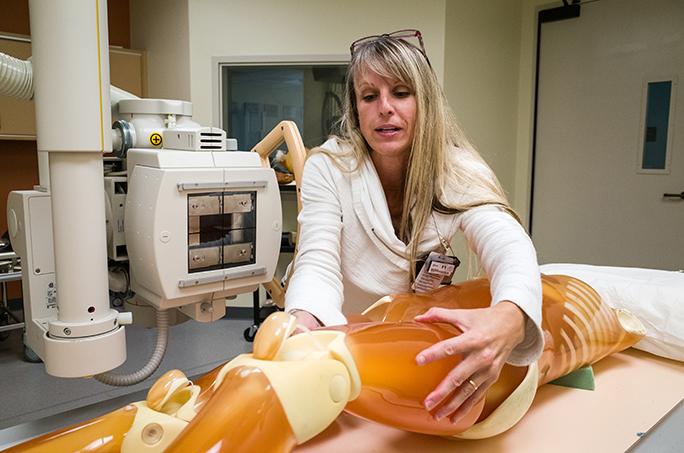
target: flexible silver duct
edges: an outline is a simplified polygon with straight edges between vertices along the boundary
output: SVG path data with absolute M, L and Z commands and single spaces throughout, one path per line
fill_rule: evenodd
M 0 52 L 0 95 L 10 96 L 30 101 L 33 97 L 33 67 L 30 60 L 22 60 Z M 127 99 L 138 99 L 138 96 L 111 85 L 110 88 L 110 99 L 112 108 L 115 108 L 120 100 Z
M 168 341 L 168 329 L 169 325 L 168 318 L 168 312 L 165 310 L 156 310 L 156 316 L 157 338 L 155 349 L 148 363 L 141 369 L 134 373 L 121 375 L 110 372 L 94 375 L 95 379 L 108 385 L 117 386 L 128 386 L 136 384 L 143 381 L 155 372 L 159 366 L 164 355 Z
M 33 96 L 33 76 L 32 65 L 30 61 L 15 58 L 0 52 L 0 95 L 16 97 L 25 100 L 30 100 Z

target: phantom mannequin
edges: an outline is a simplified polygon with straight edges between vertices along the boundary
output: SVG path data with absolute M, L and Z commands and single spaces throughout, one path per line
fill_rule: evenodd
M 290 450 L 321 432 L 344 410 L 362 417 L 409 431 L 434 435 L 474 439 L 494 436 L 510 428 L 521 419 L 529 408 L 539 386 L 635 344 L 645 332 L 641 323 L 627 311 L 610 309 L 590 286 L 575 278 L 559 275 L 543 275 L 542 279 L 544 350 L 538 361 L 526 367 L 504 366 L 498 380 L 469 412 L 455 423 L 445 419 L 438 421 L 424 407 L 423 399 L 460 360 L 458 354 L 422 367 L 414 361 L 417 353 L 435 343 L 461 333 L 453 325 L 414 323 L 413 318 L 433 307 L 473 309 L 489 306 L 490 297 L 488 281 L 481 279 L 441 288 L 425 295 L 409 294 L 384 297 L 349 324 L 291 335 L 296 327 L 294 317 L 282 312 L 271 315 L 261 327 L 255 340 L 253 353 L 241 355 L 192 383 L 178 370 L 169 371 L 152 386 L 145 401 L 132 404 L 93 420 L 42 436 L 11 448 L 9 452 L 40 451 L 155 451 L 176 452 L 199 451 L 240 451 L 281 452 Z

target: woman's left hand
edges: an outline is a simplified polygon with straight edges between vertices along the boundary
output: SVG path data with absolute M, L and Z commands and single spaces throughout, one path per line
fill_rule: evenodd
M 428 412 L 442 404 L 434 416 L 437 420 L 449 416 L 451 421 L 455 422 L 468 412 L 485 394 L 486 390 L 497 380 L 501 370 L 511 352 L 524 338 L 525 313 L 512 302 L 503 301 L 492 307 L 481 309 L 458 309 L 432 308 L 425 313 L 416 317 L 416 321 L 423 322 L 452 324 L 464 333 L 460 335 L 437 343 L 419 353 L 416 357 L 417 364 L 422 365 L 457 354 L 462 356 L 462 360 L 425 399 L 424 404 Z

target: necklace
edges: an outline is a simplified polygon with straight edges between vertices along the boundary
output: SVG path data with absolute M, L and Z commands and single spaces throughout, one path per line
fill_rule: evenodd
M 448 241 L 442 236 L 440 232 L 434 215 L 434 211 L 431 211 L 431 215 L 435 228 L 439 241 L 446 252 L 450 252 L 452 256 L 456 256 L 455 255 Z

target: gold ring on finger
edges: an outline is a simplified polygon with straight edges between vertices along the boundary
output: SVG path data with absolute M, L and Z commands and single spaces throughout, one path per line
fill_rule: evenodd
M 479 386 L 471 379 L 469 379 L 468 378 L 467 383 L 471 385 L 473 389 L 473 393 L 477 391 Z

